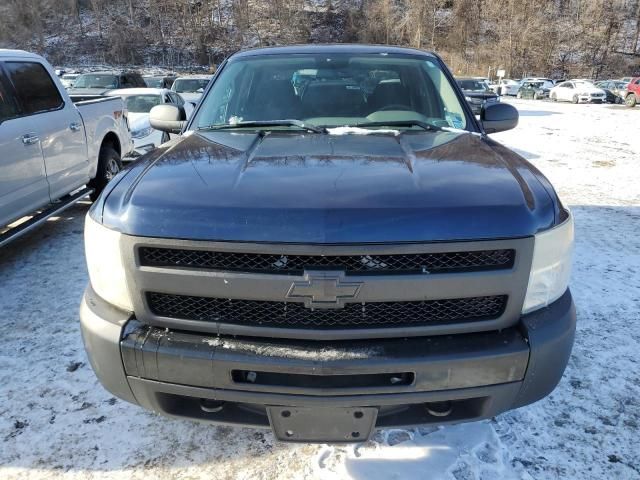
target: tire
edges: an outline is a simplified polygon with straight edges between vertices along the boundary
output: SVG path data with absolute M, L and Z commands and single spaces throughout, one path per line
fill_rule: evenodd
M 555 93 L 552 93 L 550 97 L 553 102 L 557 102 L 557 97 Z
M 98 160 L 98 165 L 96 175 L 88 184 L 89 187 L 94 189 L 94 191 L 90 196 L 91 200 L 94 202 L 110 180 L 123 169 L 121 158 L 117 151 L 108 145 L 100 147 L 101 148 Z
M 521 91 L 520 93 L 519 91 L 516 95 L 517 100 L 518 99 L 521 99 L 522 97 Z
M 635 94 L 631 93 L 632 94 L 627 95 L 625 99 L 625 103 L 627 107 L 635 107 L 638 102 Z
M 617 96 L 616 95 L 614 102 L 616 104 L 621 104 L 623 103 L 623 99 L 621 97 Z
M 539 98 L 537 93 L 534 93 L 533 98 L 533 100 L 538 100 Z
M 574 95 L 572 99 L 572 103 L 577 104 L 579 103 L 579 99 L 577 95 Z

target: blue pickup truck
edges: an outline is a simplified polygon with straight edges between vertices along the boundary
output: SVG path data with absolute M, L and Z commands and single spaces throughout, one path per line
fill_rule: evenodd
M 376 428 L 473 421 L 535 402 L 554 390 L 567 364 L 574 338 L 575 312 L 569 286 L 574 222 L 545 177 L 528 162 L 486 135 L 517 126 L 518 113 L 510 104 L 486 103 L 477 120 L 448 69 L 437 55 L 419 50 L 382 46 L 318 45 L 264 48 L 239 52 L 223 62 L 189 121 L 180 106 L 156 105 L 149 116 L 153 127 L 179 136 L 139 159 L 110 182 L 87 216 L 85 238 L 90 282 L 81 305 L 82 333 L 91 364 L 104 387 L 120 398 L 168 416 L 272 429 L 278 440 L 301 442 L 359 442 L 367 439 Z

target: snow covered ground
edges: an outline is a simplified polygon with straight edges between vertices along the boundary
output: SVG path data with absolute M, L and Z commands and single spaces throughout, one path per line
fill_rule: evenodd
M 195 479 L 268 478 L 372 479 L 377 478 L 467 479 L 640 479 L 640 134 L 640 110 L 600 105 L 579 105 L 513 100 L 522 114 L 519 128 L 493 136 L 530 160 L 548 176 L 575 215 L 577 242 L 572 286 L 579 317 L 576 345 L 562 383 L 550 397 L 534 405 L 483 422 L 436 429 L 393 430 L 381 432 L 368 444 L 344 447 L 280 444 L 266 431 L 211 426 L 163 418 L 113 398 L 97 382 L 89 366 L 80 339 L 77 310 L 87 279 L 83 256 L 82 224 L 87 205 L 80 205 L 0 252 L 0 478 L 132 479 L 175 478 Z

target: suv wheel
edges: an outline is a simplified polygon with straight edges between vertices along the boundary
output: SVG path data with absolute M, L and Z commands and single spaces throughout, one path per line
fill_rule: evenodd
M 100 151 L 96 176 L 87 185 L 95 190 L 90 197 L 92 201 L 96 200 L 101 192 L 110 180 L 122 170 L 122 164 L 120 156 L 111 146 L 103 146 Z
M 638 102 L 637 103 L 637 98 L 635 94 L 631 93 L 625 98 L 625 102 L 626 106 L 631 107 L 635 107 Z
M 578 104 L 579 102 L 579 100 L 578 95 L 574 95 L 572 99 L 572 101 L 574 104 Z

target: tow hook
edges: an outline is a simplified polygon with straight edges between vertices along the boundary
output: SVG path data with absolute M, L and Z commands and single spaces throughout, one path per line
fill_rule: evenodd
M 201 399 L 200 403 L 200 407 L 202 411 L 209 413 L 216 413 L 221 412 L 224 407 L 225 403 L 224 401 L 220 401 L 209 399 Z
M 453 409 L 452 402 L 448 401 L 441 401 L 439 402 L 433 402 L 425 403 L 425 408 L 430 415 L 438 417 L 445 417 L 451 414 Z

